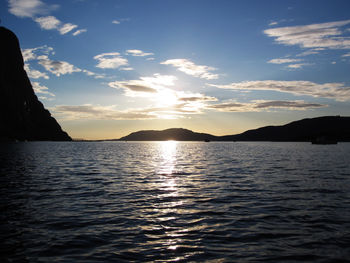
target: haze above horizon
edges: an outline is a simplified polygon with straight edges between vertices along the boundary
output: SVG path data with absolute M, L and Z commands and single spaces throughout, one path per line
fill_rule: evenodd
M 295 120 L 330 115 L 350 116 L 350 110 L 350 5 L 350 1 L 258 1 L 200 0 L 172 1 L 156 0 L 142 1 L 130 0 L 111 1 L 84 0 L 68 1 L 8 0 L 0 3 L 1 25 L 13 31 L 19 38 L 25 63 L 25 69 L 39 98 L 61 125 L 73 138 L 96 139 L 114 139 L 138 130 L 159 130 L 175 127 L 181 127 L 200 132 L 218 135 L 237 134 L 246 130 L 269 125 L 282 125 Z

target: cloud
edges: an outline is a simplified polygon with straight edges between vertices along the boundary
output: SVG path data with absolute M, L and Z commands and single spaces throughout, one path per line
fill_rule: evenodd
M 9 8 L 9 12 L 14 15 L 20 17 L 31 17 L 31 18 L 37 15 L 43 15 L 49 13 L 49 12 L 58 8 L 58 5 L 48 5 L 39 0 L 9 0 L 8 2 Z
M 308 50 L 296 55 L 297 57 L 306 56 L 310 55 L 319 54 L 319 51 L 321 50 L 314 49 L 310 49 L 312 50 Z
M 74 106 L 70 105 L 59 105 L 49 109 L 59 118 L 65 120 L 79 120 L 83 119 L 98 120 L 137 120 L 162 119 L 176 119 L 195 114 L 200 114 L 204 113 L 201 110 L 205 108 L 204 106 L 200 107 L 193 106 L 182 103 L 181 104 L 171 105 L 172 106 L 167 105 L 150 107 L 138 108 L 132 108 L 124 110 L 118 110 L 116 105 L 109 106 L 91 105 L 92 104 Z
M 29 77 L 33 79 L 42 78 L 49 79 L 49 76 L 45 73 L 37 70 L 33 70 L 28 62 L 32 63 L 36 62 L 42 66 L 48 71 L 58 76 L 66 74 L 70 74 L 74 72 L 84 72 L 87 76 L 91 76 L 97 79 L 104 78 L 106 75 L 95 73 L 85 69 L 81 69 L 67 62 L 61 61 L 55 61 L 50 59 L 49 56 L 54 55 L 55 53 L 53 48 L 45 45 L 40 47 L 25 49 L 21 50 L 23 58 L 25 63 L 24 67 Z
M 301 110 L 306 110 L 316 108 L 327 107 L 327 105 L 314 103 L 309 103 L 302 101 L 274 101 L 260 100 L 256 100 L 248 103 L 228 102 L 217 104 L 210 105 L 208 108 L 214 110 L 224 112 L 256 112 L 274 109 Z
M 218 79 L 219 75 L 217 74 L 213 74 L 209 71 L 213 71 L 217 69 L 215 68 L 203 65 L 197 65 L 192 62 L 192 61 L 185 59 L 171 59 L 160 63 L 160 64 L 167 65 L 171 65 L 175 67 L 180 71 L 192 76 L 201 78 L 209 80 L 216 79 Z
M 95 56 L 94 59 L 98 60 L 98 63 L 96 67 L 106 69 L 115 69 L 124 66 L 128 66 L 128 60 L 120 56 L 120 53 L 116 52 L 112 52 L 110 53 L 103 53 Z
M 53 48 L 46 45 L 40 47 L 25 49 L 21 50 L 24 62 L 28 62 L 28 61 L 37 59 L 39 55 L 45 55 L 54 54 Z
M 201 114 L 202 110 L 206 108 L 206 103 L 210 101 L 217 101 L 216 97 L 207 96 L 203 94 L 181 91 L 177 91 L 168 87 L 175 85 L 176 76 L 155 74 L 150 77 L 142 77 L 137 80 L 118 81 L 110 82 L 108 85 L 113 88 L 124 90 L 126 96 L 148 98 L 156 107 L 152 108 L 153 114 L 159 116 L 159 118 L 178 118 L 188 114 Z
M 37 22 L 42 29 L 49 30 L 58 29 L 61 23 L 56 17 L 52 16 L 45 16 L 47 17 L 43 17 L 35 18 L 35 22 Z
M 275 38 L 275 41 L 280 44 L 289 45 L 297 45 L 303 48 L 317 48 L 340 49 L 350 49 L 350 38 L 342 36 L 343 32 L 340 28 L 344 26 L 350 24 L 350 20 L 343 20 L 343 21 L 315 24 L 305 25 L 301 26 L 283 27 L 268 29 L 263 32 L 268 36 Z
M 88 104 L 86 105 L 71 106 L 69 105 L 62 105 L 56 106 L 50 109 L 52 111 L 60 118 L 66 120 L 79 120 L 83 119 L 104 120 L 134 120 L 151 119 L 155 119 L 159 117 L 146 109 L 133 109 L 121 111 L 116 109 L 116 106 L 106 106 L 92 105 Z
M 77 28 L 77 25 L 71 24 L 72 23 L 67 23 L 65 24 L 61 27 L 59 29 L 60 34 L 62 34 L 62 35 L 67 33 L 71 31 L 76 28 Z M 75 36 L 75 33 L 72 34 Z
M 269 22 L 269 26 L 274 26 L 278 24 L 278 22 L 274 21 L 270 23 Z
M 267 80 L 262 81 L 248 81 L 233 83 L 226 85 L 219 85 L 207 84 L 207 85 L 223 89 L 240 90 L 253 90 L 274 91 L 290 93 L 296 95 L 305 95 L 315 97 L 326 98 L 333 99 L 339 101 L 346 101 L 350 100 L 350 87 L 345 86 L 344 83 L 329 83 L 319 84 L 314 82 L 308 81 L 285 81 Z
M 78 26 L 74 24 L 68 23 L 62 24 L 62 22 L 55 17 L 53 16 L 47 16 L 45 17 L 39 17 L 34 19 L 39 25 L 41 29 L 48 30 L 56 30 L 62 35 L 66 34 L 77 28 Z M 86 29 L 82 29 L 74 32 L 72 35 L 75 36 L 87 31 Z
M 55 94 L 52 93 L 48 91 L 49 89 L 45 86 L 40 85 L 40 83 L 38 82 L 32 82 L 32 85 L 34 90 L 36 94 L 44 94 L 55 97 Z
M 73 34 L 73 36 L 76 36 L 82 33 L 87 32 L 87 29 L 82 29 L 75 31 Z
M 60 6 L 56 5 L 48 5 L 43 2 L 39 0 L 8 0 L 9 6 L 9 12 L 14 15 L 20 17 L 24 18 L 25 17 L 29 17 L 39 24 L 40 28 L 46 30 L 58 30 L 61 35 L 67 34 L 69 32 L 78 27 L 78 26 L 71 23 L 66 23 L 62 24 L 60 20 L 53 16 L 40 16 L 42 15 L 46 15 Z M 72 34 L 75 36 L 83 32 L 86 32 L 86 29 L 81 29 Z
M 122 23 L 122 22 L 126 22 L 131 20 L 128 18 L 122 18 L 120 19 L 116 19 L 112 21 L 112 24 L 114 24 L 118 25 Z
M 268 63 L 277 64 L 291 63 L 298 62 L 302 61 L 302 59 L 294 59 L 282 58 L 278 58 L 276 59 L 272 59 L 268 61 Z
M 120 70 L 126 71 L 130 71 L 135 70 L 131 67 L 122 67 L 124 68 L 120 68 Z
M 148 53 L 144 52 L 141 50 L 134 49 L 132 50 L 127 50 L 126 53 L 128 55 L 137 56 L 141 57 L 155 55 L 152 53 Z
M 45 59 L 41 59 L 38 63 L 43 66 L 46 70 L 52 73 L 57 76 L 68 74 L 70 74 L 74 72 L 81 72 L 82 70 L 67 62 L 63 61 L 56 61 L 46 58 Z
M 30 68 L 29 64 L 25 63 L 27 64 L 24 64 L 24 68 L 27 73 L 29 77 L 29 78 L 34 79 L 42 78 L 47 79 L 49 79 L 49 76 L 45 73 Z
M 291 64 L 287 66 L 287 68 L 292 69 L 301 69 L 302 67 L 311 65 L 313 64 L 307 63 L 299 63 L 295 64 Z
M 174 81 L 178 78 L 174 77 L 176 76 L 155 74 L 151 77 L 141 77 L 140 79 L 136 80 L 119 81 L 109 82 L 108 85 L 113 88 L 120 89 L 124 90 L 126 96 L 137 97 L 141 96 L 142 97 L 147 97 L 152 96 L 148 93 L 158 93 L 167 86 L 174 86 Z

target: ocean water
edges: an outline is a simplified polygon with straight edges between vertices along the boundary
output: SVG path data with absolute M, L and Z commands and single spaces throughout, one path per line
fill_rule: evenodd
M 341 143 L 337 145 L 313 145 L 309 143 L 245 142 L 209 143 L 193 142 L 35 142 L 0 144 L 0 262 L 331 262 L 349 262 L 350 256 L 350 143 Z

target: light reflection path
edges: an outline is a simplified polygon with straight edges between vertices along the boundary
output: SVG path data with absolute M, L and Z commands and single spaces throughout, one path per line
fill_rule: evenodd
M 162 245 L 167 247 L 170 250 L 175 251 L 183 241 L 181 238 L 181 232 L 185 230 L 182 228 L 176 227 L 179 215 L 178 207 L 180 207 L 183 203 L 180 193 L 178 183 L 181 179 L 176 172 L 178 141 L 165 141 L 158 144 L 159 148 L 158 165 L 156 174 L 159 176 L 158 181 L 159 185 L 155 185 L 161 190 L 161 193 L 157 195 L 157 199 L 159 200 L 158 207 L 154 209 L 158 217 L 158 222 L 165 231 L 165 238 Z M 182 259 L 178 257 L 173 259 L 175 261 Z

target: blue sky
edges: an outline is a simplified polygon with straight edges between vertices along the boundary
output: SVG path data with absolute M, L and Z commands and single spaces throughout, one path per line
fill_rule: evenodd
M 281 125 L 297 119 L 328 115 L 350 116 L 350 1 L 294 1 L 154 0 L 83 0 L 61 1 L 27 0 L 10 0 L 1 2 L 0 11 L 1 24 L 14 32 L 19 38 L 27 71 L 37 95 L 61 125 L 72 137 L 89 139 L 118 138 L 136 130 L 181 127 L 217 135 L 233 134 L 270 124 Z

